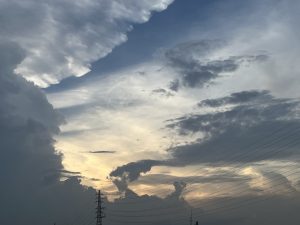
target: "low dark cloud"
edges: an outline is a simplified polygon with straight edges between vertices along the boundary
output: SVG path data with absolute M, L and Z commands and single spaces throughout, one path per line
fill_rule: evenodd
M 180 80 L 175 80 L 171 82 L 170 87 L 171 90 L 176 91 L 179 89 L 180 85 L 193 88 L 198 87 L 203 87 L 210 84 L 218 77 L 223 73 L 228 73 L 236 71 L 243 63 L 259 62 L 264 61 L 269 57 L 265 55 L 254 55 L 234 56 L 230 56 L 226 58 L 222 59 L 213 60 L 208 58 L 210 53 L 219 48 L 225 45 L 222 41 L 212 40 L 203 40 L 201 41 L 189 42 L 175 46 L 175 47 L 165 52 L 165 56 L 170 67 L 174 68 L 180 76 Z
M 140 176 L 141 174 L 149 172 L 153 166 L 156 166 L 170 164 L 169 162 L 157 160 L 140 160 L 142 161 L 132 162 L 122 166 L 117 167 L 117 168 L 110 173 L 110 176 L 113 182 L 121 193 L 128 189 L 128 183 L 137 180 Z
M 156 89 L 152 91 L 152 94 L 158 95 L 164 97 L 170 97 L 175 95 L 169 91 L 165 90 L 167 89 L 160 88 L 158 89 Z
M 169 86 L 170 90 L 177 92 L 179 89 L 180 85 L 180 81 L 177 79 L 173 81 L 172 81 Z
M 99 151 L 89 151 L 89 153 L 96 154 L 113 154 L 117 152 L 115 151 L 101 150 Z
M 69 171 L 64 169 L 59 172 L 67 174 L 79 175 L 82 173 L 80 172 Z
M 179 118 L 168 125 L 169 128 L 177 130 L 180 135 L 187 135 L 199 132 L 204 136 L 197 141 L 189 144 L 175 147 L 169 150 L 173 157 L 187 163 L 193 163 L 242 162 L 252 162 L 271 159 L 286 159 L 290 157 L 299 155 L 300 139 L 300 123 L 298 115 L 299 101 L 294 99 L 279 99 L 272 97 L 267 91 L 251 91 L 247 92 L 235 93 L 227 97 L 216 99 L 202 101 L 199 105 L 220 106 L 224 106 L 229 103 L 235 105 L 226 109 L 222 109 L 210 113 L 190 115 Z
M 84 215 L 88 215 L 93 216 L 93 203 L 95 191 L 80 184 L 80 173 L 68 171 L 63 168 L 62 161 L 62 156 L 53 146 L 55 142 L 53 136 L 59 133 L 59 125 L 65 121 L 62 118 L 47 100 L 43 92 L 38 89 L 38 88 L 21 77 L 14 74 L 14 70 L 16 66 L 24 57 L 24 52 L 14 43 L 5 43 L 0 45 L 0 149 L 0 172 L 1 182 L 0 191 L 1 195 L 0 210 L 0 224 L 12 225 L 21 224 L 50 224 L 56 221 L 62 224 L 69 222 L 79 211 Z M 63 182 L 59 180 L 63 177 L 69 178 Z
M 168 196 L 166 197 L 169 198 L 174 198 L 178 199 L 181 195 L 183 191 L 186 187 L 187 184 L 185 182 L 181 181 L 176 181 L 172 184 L 174 185 L 175 191 Z
M 221 98 L 215 99 L 209 99 L 201 101 L 199 104 L 200 108 L 202 106 L 217 107 L 224 106 L 230 104 L 235 104 L 250 103 L 254 101 L 263 101 L 272 100 L 272 95 L 267 91 L 261 91 L 253 90 L 251 91 L 245 91 L 234 93 L 233 93 L 229 96 Z

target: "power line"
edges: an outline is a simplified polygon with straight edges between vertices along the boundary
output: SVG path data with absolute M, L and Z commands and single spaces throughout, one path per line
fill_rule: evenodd
M 274 141 L 275 140 L 265 142 L 265 140 L 262 140 L 260 144 L 256 143 L 253 143 L 253 146 L 248 146 L 247 149 L 255 149 L 252 153 L 258 151 L 259 147 L 267 147 L 265 146 L 271 147 L 276 146 L 277 142 L 286 136 L 291 134 L 289 133 L 291 132 L 284 132 L 286 133 L 282 138 L 282 136 L 276 140 Z M 272 152 L 274 156 L 275 155 L 277 154 L 281 151 L 287 148 L 287 147 L 291 147 L 298 143 L 299 142 L 296 137 L 291 144 L 290 142 L 289 145 L 284 147 L 275 147 L 275 149 L 271 151 L 270 150 L 267 154 Z M 241 156 L 243 155 L 243 157 L 236 157 L 236 155 L 235 155 L 232 157 L 223 157 L 231 160 L 234 159 L 238 161 L 239 161 L 244 158 L 244 157 L 249 155 L 249 152 L 248 154 L 241 154 L 237 156 Z M 260 157 L 265 155 L 266 153 L 258 155 L 252 159 L 258 159 L 258 161 Z M 276 131 L 271 134 L 274 135 L 274 133 L 278 133 L 279 130 Z M 133 201 L 134 202 L 128 202 L 124 204 L 133 203 L 137 203 Z M 146 210 L 144 209 L 142 210 L 134 210 L 137 211 L 144 211 Z M 153 209 L 151 208 L 147 209 L 146 209 L 147 211 Z M 241 168 L 236 171 L 240 171 L 242 170 Z M 219 192 L 215 192 L 216 195 Z M 199 170 L 198 168 L 195 172 Z M 299 130 L 297 129 L 296 129 L 297 131 Z M 251 156 L 251 151 L 250 154 Z M 269 137 L 270 139 L 270 136 Z M 234 188 L 233 189 L 234 191 Z
M 255 141 L 254 141 L 249 145 L 244 147 L 244 153 L 239 153 L 232 155 L 223 155 L 220 159 L 220 157 L 216 160 L 221 161 L 228 161 L 237 162 L 246 160 L 249 156 L 253 161 L 257 160 L 259 161 L 263 159 L 267 159 L 270 154 L 274 155 L 273 156 L 273 157 L 280 153 L 282 149 L 287 149 L 287 147 L 293 147 L 299 144 L 299 139 L 297 137 L 293 137 L 291 142 L 287 145 L 283 147 L 284 146 L 276 146 L 278 144 L 287 137 L 291 136 L 289 135 L 294 135 L 295 133 L 300 131 L 299 127 L 291 131 L 285 131 L 285 128 L 289 128 L 288 126 L 284 125 L 283 124 L 280 128 L 274 131 L 265 139 L 260 140 L 259 142 Z M 274 150 L 272 150 L 253 156 L 253 153 L 259 153 L 259 151 L 263 148 L 269 148 L 273 147 L 275 146 Z M 160 194 L 164 194 L 168 193 L 165 191 L 161 191 L 163 192 L 157 192 Z M 276 137 L 276 139 L 272 140 L 272 136 Z M 197 169 L 193 172 L 197 172 L 201 169 Z M 225 147 L 229 148 L 232 146 L 227 146 Z M 136 203 L 133 200 L 132 204 Z
M 230 157 L 226 157 L 222 158 L 232 161 L 238 161 L 253 154 L 258 152 L 262 148 L 274 148 L 268 152 L 264 152 L 258 155 L 255 155 L 253 159 L 258 159 L 262 157 L 271 153 L 274 155 L 276 155 L 282 151 L 295 146 L 299 143 L 299 141 L 296 136 L 292 136 L 291 142 L 284 145 L 286 146 L 280 145 L 276 145 L 281 142 L 281 140 L 291 135 L 289 131 L 287 133 L 284 129 L 280 128 L 280 129 L 276 131 L 271 133 L 267 138 L 261 141 L 254 143 L 252 143 L 245 148 L 245 150 L 251 150 L 251 151 L 243 153 L 238 154 L 230 155 Z M 102 193 L 99 191 L 97 194 L 97 225 L 103 225 L 102 220 L 105 216 L 103 211 L 104 207 L 103 206 L 103 202 Z M 222 208 L 224 207 L 215 208 L 206 212 L 205 214 L 211 214 L 217 212 L 218 210 L 223 211 L 232 209 L 249 202 L 250 204 L 250 200 L 241 202 L 239 205 L 231 205 L 231 207 Z M 129 215 L 114 214 L 115 216 L 123 218 L 130 217 Z M 240 193 L 244 192 L 243 191 L 239 187 L 235 188 L 237 191 L 240 189 Z M 298 128 L 292 131 L 293 135 L 295 134 L 295 131 L 298 132 Z M 149 221 L 143 221 L 137 222 L 140 223 L 149 223 Z M 290 175 L 298 173 L 294 171 L 294 173 L 287 174 Z M 274 135 L 275 140 L 270 139 Z M 139 210 L 128 211 L 131 212 L 136 212 Z M 191 223 L 192 216 L 192 211 L 190 220 L 191 224 L 193 221 Z M 132 202 L 128 202 L 127 204 L 132 204 Z M 198 169 L 193 172 L 200 171 Z M 134 218 L 139 216 L 131 216 Z M 290 170 L 285 171 L 290 173 Z M 162 208 L 157 208 L 161 211 Z M 276 135 L 279 133 L 281 136 Z M 279 132 L 283 130 L 283 133 Z M 152 209 L 146 209 L 148 211 Z M 117 222 L 114 218 L 115 222 Z M 145 209 L 141 210 L 144 211 Z M 228 147 L 230 146 L 225 146 Z M 256 199 L 251 199 L 254 200 Z M 111 210 L 114 211 L 116 210 Z

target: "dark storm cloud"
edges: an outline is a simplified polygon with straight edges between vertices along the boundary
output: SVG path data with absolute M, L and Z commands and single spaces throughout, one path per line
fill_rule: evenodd
M 134 162 L 118 167 L 113 171 L 110 174 L 110 176 L 115 177 L 120 177 L 124 175 L 127 177 L 128 181 L 133 181 L 137 179 L 140 175 L 141 173 L 145 173 L 149 171 L 150 171 L 153 166 L 163 165 L 165 163 L 164 161 L 154 160 L 142 160 L 140 161 Z
M 169 165 L 173 163 L 168 161 L 158 160 L 140 160 L 142 161 L 132 162 L 122 166 L 117 167 L 117 168 L 110 173 L 110 176 L 113 182 L 117 187 L 120 192 L 125 192 L 128 188 L 128 183 L 132 182 L 138 179 L 142 173 L 146 173 L 150 171 L 153 166 L 165 165 Z
M 23 78 L 15 76 L 13 73 L 14 66 L 18 64 L 22 59 L 23 53 L 19 48 L 12 44 L 8 43 L 0 46 L 1 50 L 0 57 L 1 68 L 0 75 L 1 82 L 0 117 L 1 128 L 0 133 L 2 154 L 3 154 L 1 166 L 7 167 L 8 171 L 17 171 L 23 167 L 30 169 L 32 167 L 32 173 L 30 177 L 23 178 L 25 182 L 43 175 L 43 171 L 47 171 L 51 170 L 56 171 L 62 169 L 61 160 L 61 156 L 57 154 L 52 146 L 53 142 L 52 135 L 57 134 L 59 130 L 59 124 L 63 121 L 59 115 L 47 101 L 43 93 L 32 84 L 25 81 Z M 16 164 L 12 164 L 8 159 L 15 159 Z M 9 178 L 9 173 L 3 177 Z M 39 170 L 33 169 L 36 165 Z M 2 173 L 7 170 L 1 170 Z M 38 158 L 30 158 L 35 156 Z
M 234 103 L 233 107 L 206 114 L 198 114 L 186 116 L 179 118 L 167 126 L 177 130 L 180 135 L 187 135 L 198 132 L 202 133 L 204 137 L 193 143 L 188 144 L 175 147 L 169 150 L 175 159 L 180 159 L 182 162 L 189 163 L 233 162 L 252 162 L 270 159 L 285 159 L 293 155 L 298 157 L 300 144 L 300 121 L 298 116 L 299 104 L 299 100 L 289 99 L 277 99 L 273 97 L 266 91 L 252 91 L 248 92 L 235 93 L 228 97 L 203 101 L 199 105 L 222 106 Z
M 165 56 L 170 67 L 175 69 L 180 76 L 180 80 L 173 81 L 170 85 L 171 90 L 177 91 L 180 85 L 180 84 L 187 87 L 202 87 L 205 85 L 209 84 L 223 73 L 227 73 L 236 71 L 242 63 L 249 63 L 259 61 L 265 61 L 268 57 L 265 55 L 255 55 L 235 56 L 231 56 L 224 59 L 220 59 L 216 60 L 208 59 L 210 53 L 225 45 L 223 42 L 215 40 L 201 40 L 203 41 L 186 42 L 188 43 L 181 44 L 165 52 Z
M 62 170 L 59 172 L 67 174 L 80 175 L 81 173 L 82 172 L 77 172 L 65 170 Z
M 25 53 L 14 43 L 4 43 L 0 45 L 0 97 L 0 172 L 1 182 L 0 191 L 1 195 L 0 210 L 0 223 L 9 225 L 24 224 L 47 224 L 51 221 L 58 221 L 62 223 L 66 223 L 71 220 L 72 216 L 81 209 L 86 208 L 82 212 L 83 215 L 88 215 L 93 209 L 94 190 L 81 186 L 78 178 L 80 173 L 67 171 L 63 169 L 62 162 L 62 155 L 57 152 L 53 146 L 54 142 L 53 135 L 58 134 L 59 130 L 59 126 L 63 121 L 62 117 L 58 114 L 48 102 L 43 92 L 31 83 L 27 82 L 21 77 L 14 74 L 14 70 L 17 64 L 23 60 Z M 60 182 L 60 178 L 65 175 L 70 178 L 64 182 Z
M 233 93 L 229 96 L 217 99 L 210 99 L 204 100 L 199 103 L 199 106 L 203 106 L 216 107 L 224 106 L 230 104 L 238 104 L 247 103 L 253 101 L 257 101 L 272 100 L 273 97 L 272 97 L 268 91 L 259 91 L 253 90 L 251 91 L 245 91 L 234 93 Z

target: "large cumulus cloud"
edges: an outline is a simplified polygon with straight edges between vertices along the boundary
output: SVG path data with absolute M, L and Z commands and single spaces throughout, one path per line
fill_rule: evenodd
M 35 0 L 16 0 L 8 1 L 0 0 L 1 28 L 1 41 L 6 40 L 17 42 L 26 52 L 26 56 L 16 69 L 16 71 L 27 79 L 33 81 L 37 84 L 44 87 L 56 83 L 69 76 L 81 76 L 85 74 L 89 71 L 91 63 L 105 56 L 111 52 L 114 47 L 126 41 L 126 33 L 132 29 L 132 24 L 146 22 L 150 17 L 152 11 L 160 11 L 165 9 L 173 0 L 156 0 L 152 1 L 142 0 L 121 1 L 117 0 L 112 1 L 108 0 L 88 0 L 79 2 L 68 0 L 41 1 Z
M 61 174 L 64 170 L 62 164 L 62 155 L 57 152 L 53 146 L 54 142 L 53 136 L 59 132 L 59 125 L 64 121 L 48 102 L 43 92 L 31 83 L 13 73 L 14 68 L 22 61 L 25 56 L 25 52 L 14 43 L 5 43 L 0 45 L 0 128 L 0 172 L 1 182 L 0 191 L 1 195 L 0 210 L 0 223 L 9 225 L 24 224 L 47 224 L 56 221 L 63 223 L 70 221 L 74 214 L 85 206 L 86 210 L 82 211 L 83 215 L 89 214 L 93 208 L 94 190 L 83 187 L 76 177 L 69 179 L 64 182 L 60 182 Z M 61 213 L 62 208 L 57 206 L 64 207 L 64 214 Z M 66 207 L 71 203 L 73 207 Z

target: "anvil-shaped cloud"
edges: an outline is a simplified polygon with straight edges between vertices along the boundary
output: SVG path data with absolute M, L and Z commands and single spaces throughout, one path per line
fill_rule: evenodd
M 63 79 L 70 76 L 82 76 L 89 72 L 91 64 L 97 60 L 104 57 L 110 53 L 113 48 L 127 40 L 126 33 L 134 28 L 131 26 L 136 23 L 143 23 L 149 20 L 153 11 L 161 11 L 166 9 L 174 0 L 135 0 L 127 1 L 117 0 L 113 1 L 109 0 L 87 0 L 83 1 L 61 0 L 46 1 L 32 0 L 14 0 L 10 1 L 0 1 L 0 12 L 1 16 L 0 27 L 1 40 L 11 41 L 19 44 L 26 54 L 24 59 L 16 69 L 17 73 L 23 76 L 27 79 L 42 87 L 57 83 Z

